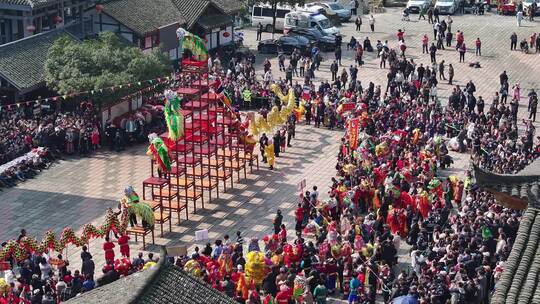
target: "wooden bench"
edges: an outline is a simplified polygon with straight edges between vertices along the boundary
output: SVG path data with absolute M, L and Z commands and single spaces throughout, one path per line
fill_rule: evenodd
M 163 208 L 166 210 L 170 210 L 172 212 L 176 212 L 177 214 L 178 220 L 178 224 L 180 224 L 180 211 L 185 210 L 186 215 L 186 219 L 189 219 L 188 212 L 187 204 L 188 203 L 179 201 L 179 197 L 178 200 L 169 201 L 165 201 L 163 204 Z
M 160 232 L 160 236 L 163 237 L 163 224 L 167 222 L 169 222 L 169 230 L 171 233 L 172 229 L 171 211 L 170 208 L 166 214 L 164 211 L 165 207 L 164 209 L 161 205 L 158 210 L 154 211 L 154 214 L 155 224 L 160 224 L 160 228 L 161 228 Z
M 228 168 L 233 170 L 237 172 L 238 178 L 239 181 L 240 179 L 240 172 L 243 168 L 244 174 L 244 178 L 247 178 L 247 174 L 246 170 L 245 161 L 241 159 L 237 160 L 229 160 L 225 162 L 225 168 Z
M 131 235 L 135 235 L 135 240 L 137 243 L 138 239 L 138 235 L 142 236 L 143 240 L 143 250 L 145 250 L 146 240 L 145 242 L 146 235 L 151 234 L 152 238 L 152 244 L 155 244 L 155 240 L 154 231 L 152 228 L 145 228 L 141 226 L 135 226 L 133 227 L 128 227 L 126 231 L 128 235 L 133 234 Z
M 186 207 L 189 200 L 193 201 L 193 205 L 194 211 L 192 212 L 196 213 L 196 201 L 200 198 L 202 202 L 202 206 L 204 209 L 204 197 L 202 192 L 192 188 L 188 189 L 182 190 L 179 193 L 179 199 L 184 200 L 185 200 Z M 186 212 L 186 217 L 187 215 L 187 210 Z
M 161 204 L 159 201 L 149 200 L 143 200 L 142 202 L 147 204 L 151 207 L 153 211 L 158 210 L 160 208 Z
M 213 178 L 209 177 L 209 179 L 200 180 L 196 180 L 195 183 L 195 189 L 202 189 L 204 192 L 205 188 L 209 193 L 209 202 L 213 201 L 212 200 L 212 193 L 213 189 L 216 189 L 216 195 L 219 200 L 219 182 L 217 178 Z M 203 202 L 203 209 L 204 207 L 204 200 Z
M 254 172 L 253 171 L 253 163 L 255 160 L 256 164 L 257 170 L 259 170 L 259 162 L 258 155 L 255 153 L 247 151 L 240 151 L 239 158 L 243 160 L 247 161 L 250 167 L 250 173 Z
M 228 168 L 224 168 L 223 170 L 211 169 L 210 172 L 210 177 L 218 178 L 218 179 L 223 181 L 224 192 L 227 192 L 227 187 L 226 183 L 227 179 L 230 179 L 231 187 L 232 188 L 233 188 L 233 184 L 234 182 L 232 176 L 232 170 Z

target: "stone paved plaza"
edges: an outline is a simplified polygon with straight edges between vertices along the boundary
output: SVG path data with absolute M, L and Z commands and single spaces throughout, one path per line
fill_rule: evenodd
M 132 147 L 122 153 L 100 152 L 89 158 L 64 160 L 42 173 L 36 178 L 0 193 L 0 240 L 16 238 L 20 229 L 25 228 L 31 236 L 41 237 L 49 228 L 60 234 L 63 228 L 69 226 L 78 229 L 87 222 L 100 224 L 107 208 L 115 208 L 125 186 L 134 185 L 139 192 L 143 179 L 149 175 L 149 160 L 145 154 L 146 145 Z M 296 186 L 303 178 L 307 178 L 307 187 L 318 185 L 321 193 L 325 194 L 331 178 L 335 173 L 335 157 L 341 132 L 304 126 L 298 126 L 297 138 L 283 156 L 277 159 L 277 171 L 270 171 L 261 163 L 261 168 L 235 184 L 234 188 L 194 214 L 190 208 L 189 221 L 183 216 L 178 226 L 174 217 L 172 232 L 167 232 L 162 239 L 156 232 L 156 245 L 194 245 L 194 231 L 208 228 L 210 241 L 226 233 L 233 235 L 237 229 L 243 231 L 245 239 L 269 233 L 276 210 L 280 208 L 286 213 L 285 222 L 291 223 L 298 191 Z M 535 31 L 540 33 L 540 23 L 525 22 L 523 27 L 518 28 L 514 17 L 496 15 L 488 13 L 484 16 L 453 16 L 453 32 L 463 29 L 469 50 L 466 56 L 466 62 L 479 61 L 483 68 L 477 69 L 471 68 L 465 63 L 458 63 L 458 53 L 452 48 L 438 52 L 437 58 L 453 64 L 455 69 L 455 84 L 463 85 L 471 79 L 477 86 L 477 95 L 483 96 L 488 105 L 491 101 L 491 95 L 498 90 L 499 74 L 507 69 L 511 84 L 520 82 L 525 96 L 529 88 L 540 89 L 540 54 L 524 54 L 518 51 L 510 52 L 510 35 L 515 30 L 520 38 L 529 37 Z M 389 9 L 384 13 L 375 15 L 376 20 L 375 33 L 368 32 L 367 15 L 360 33 L 354 32 L 354 23 L 346 23 L 341 29 L 346 44 L 352 35 L 363 41 L 368 36 L 374 45 L 378 40 L 388 40 L 391 47 L 397 46 L 396 32 L 399 28 L 406 31 L 407 56 L 419 63 L 429 64 L 429 55 L 421 55 L 421 36 L 426 32 L 432 41 L 433 31 L 428 21 L 416 21 L 417 15 L 411 15 L 411 22 L 401 21 L 399 9 Z M 385 87 L 387 70 L 379 69 L 379 61 L 374 53 L 366 53 L 364 60 L 367 64 L 359 69 L 359 78 L 365 87 L 371 81 Z M 334 53 L 327 53 L 315 80 L 317 84 L 322 80 L 330 79 L 329 67 L 334 57 Z M 103 264 L 102 240 L 93 240 L 90 245 L 98 267 Z M 454 155 L 458 160 L 450 172 L 460 174 L 468 165 L 468 155 Z M 255 32 L 251 29 L 245 29 L 245 44 L 256 50 Z M 73 266 L 78 266 L 80 262 L 76 248 L 72 246 L 67 254 Z M 479 36 L 483 43 L 481 57 L 474 56 L 474 41 Z M 353 52 L 343 50 L 343 65 L 347 67 L 353 62 Z M 451 86 L 443 83 L 438 89 L 442 99 L 445 103 Z M 273 56 L 272 61 L 274 77 L 284 77 L 284 73 L 277 70 L 277 60 Z M 520 116 L 524 117 L 527 110 L 527 98 L 521 98 Z M 262 77 L 262 56 L 257 56 L 258 77 Z M 131 242 L 132 252 L 140 250 L 143 242 Z M 158 246 L 148 246 L 148 250 L 157 252 Z M 270 33 L 263 33 L 263 39 L 270 38 Z
M 156 228 L 156 246 L 147 246 L 147 250 L 159 252 L 158 245 L 194 245 L 195 230 L 208 229 L 210 241 L 227 233 L 233 235 L 238 230 L 242 230 L 245 238 L 258 237 L 269 233 L 273 218 L 278 208 L 282 208 L 286 223 L 293 223 L 293 217 L 298 192 L 297 185 L 302 179 L 306 179 L 307 186 L 319 185 L 321 192 L 325 192 L 332 176 L 335 174 L 335 158 L 341 132 L 315 128 L 311 126 L 299 126 L 292 147 L 287 149 L 276 162 L 276 171 L 270 171 L 261 161 L 259 170 L 254 169 L 253 173 L 237 182 L 235 177 L 234 189 L 220 195 L 220 199 L 215 199 L 210 203 L 205 204 L 206 209 L 201 209 L 199 200 L 196 214 L 192 213 L 192 205 L 190 205 L 189 221 L 182 212 L 180 225 L 176 225 L 176 219 L 174 214 L 172 232 L 166 232 L 163 238 L 159 238 L 159 228 Z M 0 215 L 3 228 L 0 232 L 0 239 L 16 238 L 21 227 L 27 229 L 29 235 L 41 237 L 48 228 L 60 233 L 64 227 L 80 228 L 88 222 L 100 224 L 108 207 L 116 208 L 118 202 L 126 185 L 133 185 L 140 192 L 142 180 L 150 174 L 150 162 L 145 154 L 146 145 L 139 145 L 119 154 L 106 152 L 99 153 L 90 158 L 75 159 L 62 161 L 42 173 L 35 179 L 22 183 L 15 188 L 1 193 Z M 96 265 L 102 265 L 104 260 L 101 247 L 103 240 L 97 239 L 90 242 Z M 68 250 L 72 265 L 77 266 L 80 262 L 76 248 L 72 245 Z M 142 250 L 142 243 L 139 239 L 139 243 L 131 242 L 132 251 Z

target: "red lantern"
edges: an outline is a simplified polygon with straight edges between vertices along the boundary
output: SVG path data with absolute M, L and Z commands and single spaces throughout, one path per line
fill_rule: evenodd
M 95 7 L 97 12 L 100 13 L 103 11 L 104 7 L 102 4 L 97 4 Z
M 63 20 L 64 19 L 60 16 L 55 16 L 57 17 L 53 17 L 55 18 L 53 19 L 56 24 L 58 24 L 62 22 Z
M 26 29 L 27 29 L 28 32 L 34 32 L 36 29 L 37 28 L 33 25 L 28 25 Z
M 229 32 L 224 32 L 223 35 L 223 37 L 227 38 L 228 37 L 231 35 Z

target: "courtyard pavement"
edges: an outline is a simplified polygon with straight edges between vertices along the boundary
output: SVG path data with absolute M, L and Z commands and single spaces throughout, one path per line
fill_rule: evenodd
M 159 228 L 156 227 L 156 245 L 150 245 L 147 237 L 147 251 L 159 252 L 159 245 L 205 245 L 195 241 L 195 230 L 208 229 L 210 242 L 227 233 L 233 237 L 239 229 L 246 240 L 268 234 L 277 209 L 282 209 L 284 216 L 284 222 L 291 227 L 298 196 L 298 183 L 305 178 L 307 187 L 318 185 L 321 193 L 327 192 L 330 180 L 335 174 L 335 164 L 341 132 L 315 128 L 311 126 L 298 126 L 296 136 L 289 148 L 276 161 L 276 171 L 271 171 L 260 161 L 260 169 L 234 183 L 234 188 L 220 194 L 220 199 L 215 198 L 202 209 L 199 201 L 196 215 L 192 213 L 192 204 L 189 208 L 189 221 L 182 212 L 180 225 L 176 225 L 177 221 L 174 214 L 171 233 L 166 224 L 164 237 L 159 237 Z M 121 153 L 100 152 L 89 158 L 64 160 L 44 171 L 36 178 L 23 183 L 0 194 L 0 218 L 4 229 L 0 230 L 0 239 L 16 238 L 20 229 L 25 228 L 30 236 L 37 236 L 38 240 L 43 236 L 46 230 L 54 230 L 58 235 L 66 226 L 77 230 L 90 221 L 98 226 L 102 222 L 107 208 L 115 209 L 126 185 L 133 185 L 140 194 L 142 182 L 150 173 L 149 158 L 145 155 L 146 145 L 137 145 Z M 102 239 L 90 241 L 90 249 L 98 266 L 103 264 Z M 79 251 L 75 246 L 69 246 L 67 254 L 73 267 L 80 265 Z M 140 238 L 138 243 L 130 242 L 132 253 L 143 249 Z

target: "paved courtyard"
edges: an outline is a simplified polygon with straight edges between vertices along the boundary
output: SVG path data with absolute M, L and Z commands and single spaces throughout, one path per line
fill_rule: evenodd
M 341 132 L 304 126 L 299 126 L 292 148 L 288 148 L 277 161 L 275 171 L 269 171 L 261 161 L 260 168 L 234 184 L 234 188 L 216 199 L 205 205 L 206 209 L 200 209 L 199 201 L 197 214 L 192 214 L 191 204 L 188 221 L 182 212 L 181 225 L 175 225 L 176 221 L 173 217 L 172 233 L 167 230 L 163 238 L 159 238 L 159 230 L 156 230 L 156 246 L 148 246 L 146 250 L 159 251 L 158 245 L 194 245 L 195 230 L 208 229 L 210 241 L 227 233 L 233 236 L 238 229 L 242 231 L 245 238 L 260 237 L 269 233 L 273 218 L 278 208 L 282 209 L 287 223 L 291 223 L 298 193 L 297 185 L 302 179 L 306 179 L 308 188 L 317 184 L 323 193 L 335 171 L 335 157 Z M 98 224 L 102 222 L 106 209 L 110 207 L 115 208 L 125 186 L 132 185 L 140 191 L 142 180 L 148 176 L 150 164 L 145 152 L 147 146 L 139 145 L 119 154 L 106 152 L 99 153 L 90 158 L 76 159 L 62 161 L 39 175 L 36 179 L 26 182 L 0 194 L 0 217 L 3 228 L 0 232 L 0 239 L 16 238 L 20 229 L 25 228 L 30 235 L 40 238 L 49 228 L 59 234 L 65 226 L 79 229 L 88 222 Z M 97 239 L 90 242 L 97 266 L 104 262 L 101 247 L 103 240 Z M 72 265 L 76 267 L 80 262 L 76 248 L 72 246 L 67 249 Z M 132 251 L 142 250 L 142 243 L 131 242 Z
M 36 179 L 23 183 L 12 189 L 0 193 L 0 240 L 15 238 L 22 227 L 31 235 L 40 238 L 48 228 L 60 233 L 63 228 L 68 226 L 78 229 L 87 222 L 100 224 L 107 208 L 115 208 L 125 186 L 132 185 L 139 191 L 143 179 L 149 175 L 149 161 L 145 154 L 146 146 L 140 144 L 120 153 L 101 152 L 89 158 L 64 160 L 39 175 Z M 291 223 L 298 190 L 296 185 L 306 177 L 308 187 L 318 185 L 322 194 L 326 192 L 330 179 L 335 173 L 335 159 L 340 132 L 300 126 L 293 146 L 277 160 L 277 171 L 269 171 L 261 162 L 261 169 L 243 179 L 230 191 L 206 206 L 205 210 L 199 209 L 186 220 L 183 214 L 180 225 L 173 224 L 173 232 L 167 232 L 162 239 L 156 233 L 156 245 L 195 245 L 194 236 L 196 230 L 208 228 L 210 241 L 227 233 L 233 235 L 237 229 L 243 231 L 245 239 L 269 233 L 275 211 L 280 207 L 287 215 L 284 221 Z M 498 90 L 499 74 L 506 69 L 511 83 L 520 82 L 525 95 L 529 88 L 540 89 L 540 54 L 527 54 L 509 51 L 509 36 L 515 30 L 520 38 L 529 37 L 533 31 L 540 32 L 540 23 L 525 23 L 525 27 L 517 28 L 514 17 L 493 15 L 489 13 L 485 16 L 454 16 L 453 31 L 461 30 L 465 32 L 466 43 L 471 49 L 477 36 L 483 40 L 482 57 L 475 57 L 473 48 L 466 55 L 467 62 L 479 61 L 483 68 L 478 69 L 470 68 L 467 63 L 458 64 L 458 53 L 453 49 L 440 51 L 437 58 L 455 66 L 455 83 L 461 85 L 472 79 L 477 87 L 477 94 L 483 96 L 489 105 L 493 92 Z M 396 31 L 400 28 L 406 31 L 407 55 L 418 63 L 429 64 L 429 56 L 421 54 L 421 36 L 426 32 L 432 40 L 433 32 L 427 21 L 416 21 L 417 15 L 411 15 L 413 22 L 400 21 L 400 10 L 390 9 L 382 14 L 376 14 L 375 33 L 368 32 L 367 17 L 360 33 L 354 32 L 354 23 L 346 23 L 341 29 L 346 44 L 352 35 L 361 40 L 368 36 L 374 45 L 378 40 L 388 40 L 391 47 L 397 44 Z M 379 62 L 374 53 L 366 53 L 365 64 L 359 71 L 359 78 L 365 87 L 370 81 L 385 86 L 387 70 L 379 69 Z M 316 82 L 330 78 L 329 66 L 334 57 L 333 53 L 325 53 L 325 60 L 316 74 Z M 90 245 L 98 266 L 103 263 L 102 240 L 93 240 Z M 449 173 L 461 173 L 468 165 L 468 155 L 455 155 L 457 162 Z M 244 30 L 246 44 L 256 50 L 255 32 L 251 29 Z M 78 251 L 70 247 L 67 255 L 76 268 L 79 264 Z M 352 52 L 343 50 L 343 65 L 347 67 L 354 61 Z M 439 90 L 442 99 L 445 103 L 451 86 L 442 83 Z M 277 69 L 275 56 L 272 60 L 274 77 L 285 77 Z M 524 97 L 521 101 L 520 116 L 524 117 L 527 107 L 527 101 Z M 264 57 L 258 56 L 257 63 L 258 77 L 262 77 L 261 63 Z M 141 250 L 142 244 L 131 242 L 132 252 Z M 158 251 L 158 246 L 148 246 L 147 250 Z M 270 33 L 263 33 L 263 39 L 270 38 Z

